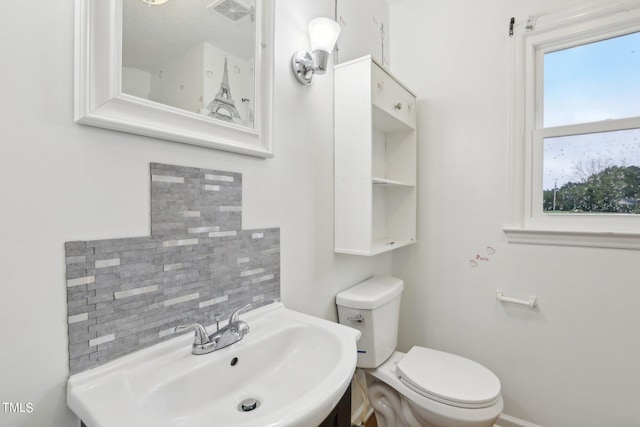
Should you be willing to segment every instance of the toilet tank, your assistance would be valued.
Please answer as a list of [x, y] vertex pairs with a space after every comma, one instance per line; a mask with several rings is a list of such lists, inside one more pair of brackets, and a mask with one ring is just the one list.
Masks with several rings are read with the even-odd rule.
[[396, 348], [397, 344], [400, 298], [404, 285], [403, 280], [390, 276], [375, 276], [337, 294], [336, 301], [340, 323], [360, 330], [362, 335], [357, 344], [358, 353], [357, 360], [357, 366], [363, 368], [375, 368], [384, 362], [393, 352]]

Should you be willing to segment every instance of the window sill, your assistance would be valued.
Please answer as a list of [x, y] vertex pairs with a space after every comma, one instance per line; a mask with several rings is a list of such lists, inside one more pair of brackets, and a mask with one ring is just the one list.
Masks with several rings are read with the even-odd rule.
[[625, 249], [633, 249], [640, 250], [640, 233], [603, 232], [583, 231], [576, 231], [537, 229], [518, 227], [504, 227], [503, 230], [507, 237], [508, 243], [562, 246], [586, 247]]

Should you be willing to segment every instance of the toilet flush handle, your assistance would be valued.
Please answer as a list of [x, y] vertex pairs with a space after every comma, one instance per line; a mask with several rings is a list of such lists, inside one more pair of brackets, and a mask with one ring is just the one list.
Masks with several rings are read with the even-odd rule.
[[347, 317], [348, 322], [349, 321], [361, 323], [364, 321], [364, 315], [360, 313], [359, 313], [352, 317]]

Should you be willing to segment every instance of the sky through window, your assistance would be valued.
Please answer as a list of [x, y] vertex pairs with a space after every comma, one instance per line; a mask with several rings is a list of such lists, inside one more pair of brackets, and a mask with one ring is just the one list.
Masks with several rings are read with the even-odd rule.
[[[640, 32], [638, 32], [544, 54], [544, 127], [550, 127], [640, 116]], [[560, 187], [569, 182], [580, 182], [584, 177], [585, 170], [593, 170], [607, 166], [640, 166], [640, 130], [606, 132], [544, 139], [544, 165], [543, 188], [547, 190]]]

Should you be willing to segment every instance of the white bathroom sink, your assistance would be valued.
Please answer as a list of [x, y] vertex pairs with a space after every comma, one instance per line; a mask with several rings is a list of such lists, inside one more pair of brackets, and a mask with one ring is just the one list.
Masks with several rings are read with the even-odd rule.
[[[352, 328], [287, 309], [282, 303], [274, 303], [241, 316], [250, 326], [250, 333], [237, 343], [209, 354], [196, 356], [191, 354], [193, 332], [137, 352], [96, 368], [71, 376], [68, 381], [67, 404], [88, 427], [111, 427], [115, 426], [158, 427], [170, 426], [193, 427], [251, 427], [317, 426], [335, 407], [350, 383], [357, 359], [356, 342], [361, 333]], [[248, 412], [239, 410], [239, 404], [247, 399], [258, 400], [257, 408]]]

